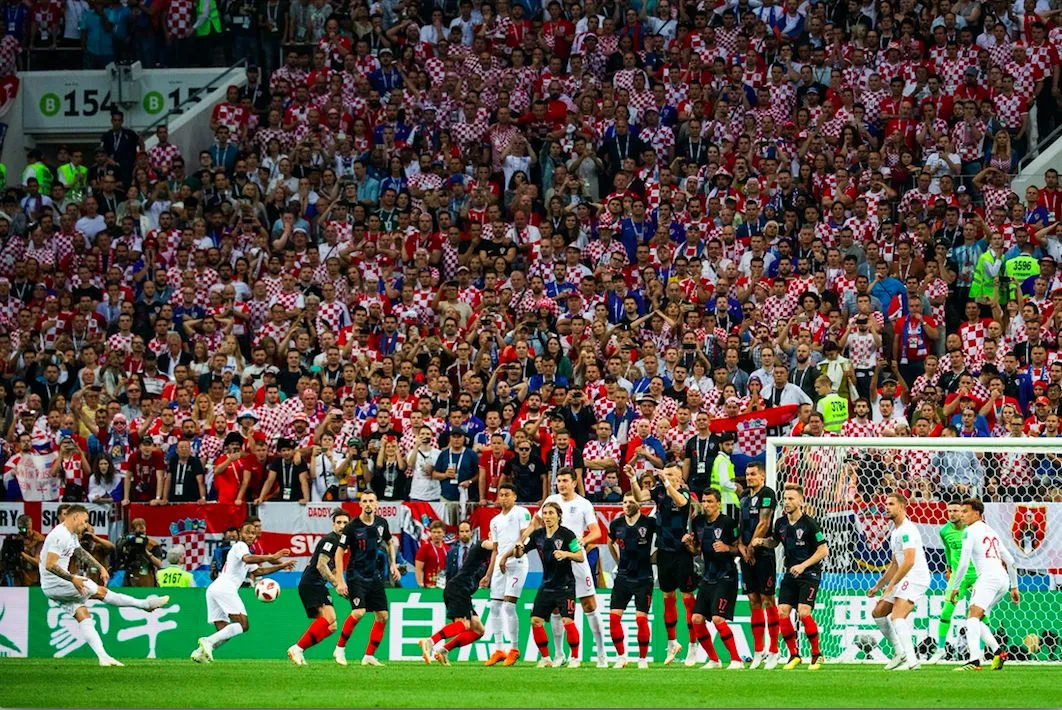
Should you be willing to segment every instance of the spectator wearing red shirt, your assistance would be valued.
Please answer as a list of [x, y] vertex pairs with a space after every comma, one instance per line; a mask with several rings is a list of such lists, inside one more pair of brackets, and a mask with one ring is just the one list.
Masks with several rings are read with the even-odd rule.
[[[418, 548], [415, 558], [415, 575], [418, 586], [427, 588], [441, 586], [440, 582], [445, 583], [445, 572], [448, 547], [444, 544], [445, 524], [440, 520], [434, 520], [429, 527], [429, 540]], [[441, 571], [443, 580], [438, 579]]]
[[127, 460], [126, 483], [124, 490], [123, 507], [131, 502], [148, 502], [152, 505], [157, 505], [163, 502], [163, 487], [166, 468], [164, 454], [156, 447], [153, 437], [145, 436], [140, 441], [138, 448]]
[[497, 488], [500, 483], [507, 462], [515, 455], [506, 445], [505, 438], [502, 433], [496, 432], [491, 436], [489, 446], [479, 453], [479, 500], [492, 503], [496, 500]]
[[215, 468], [214, 487], [217, 494], [217, 502], [221, 503], [241, 505], [258, 497], [265, 477], [265, 465], [267, 457], [267, 443], [255, 440], [250, 453], [242, 453], [243, 437], [234, 432], [229, 434], [225, 440], [226, 455], [224, 461], [219, 461]]

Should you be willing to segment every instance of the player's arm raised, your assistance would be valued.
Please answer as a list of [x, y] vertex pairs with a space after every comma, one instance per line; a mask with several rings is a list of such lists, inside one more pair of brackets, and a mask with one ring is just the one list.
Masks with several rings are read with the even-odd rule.
[[663, 482], [666, 491], [676, 505], [682, 507], [688, 504], [690, 500], [688, 491], [683, 491], [674, 486], [668, 475], [669, 469], [661, 469], [656, 471], [657, 477]]

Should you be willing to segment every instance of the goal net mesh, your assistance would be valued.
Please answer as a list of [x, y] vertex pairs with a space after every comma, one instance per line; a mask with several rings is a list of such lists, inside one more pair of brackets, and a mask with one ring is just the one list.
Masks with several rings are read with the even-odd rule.
[[890, 562], [889, 535], [892, 526], [885, 512], [885, 498], [891, 491], [899, 490], [909, 498], [908, 516], [920, 529], [933, 579], [927, 598], [919, 602], [912, 615], [918, 653], [924, 659], [934, 652], [943, 637], [948, 660], [966, 660], [966, 644], [963, 630], [967, 599], [959, 598], [946, 634], [941, 621], [948, 570], [941, 529], [948, 521], [948, 503], [974, 494], [986, 503], [985, 521], [999, 533], [1017, 562], [1022, 601], [1017, 606], [1007, 597], [990, 612], [988, 624], [1014, 660], [1062, 663], [1062, 446], [1039, 439], [899, 439], [825, 438], [809, 439], [781, 437], [770, 439], [767, 449], [767, 480], [781, 498], [786, 483], [798, 483], [804, 487], [807, 513], [818, 519], [830, 546], [814, 615], [818, 622], [823, 654], [828, 658], [847, 662], [886, 661], [893, 651], [880, 637], [870, 614], [877, 600], [866, 595]]

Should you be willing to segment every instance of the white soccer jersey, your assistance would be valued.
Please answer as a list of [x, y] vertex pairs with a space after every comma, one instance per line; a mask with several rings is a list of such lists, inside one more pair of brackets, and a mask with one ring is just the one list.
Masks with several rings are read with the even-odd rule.
[[243, 584], [250, 572], [257, 568], [257, 565], [248, 564], [243, 561], [244, 556], [251, 554], [248, 545], [242, 541], [237, 541], [231, 546], [222, 569], [212, 584], [237, 589]]
[[908, 518], [902, 524], [894, 528], [891, 533], [890, 542], [892, 553], [898, 565], [902, 563], [905, 550], [912, 548], [915, 552], [915, 561], [914, 565], [903, 578], [913, 584], [928, 586], [931, 580], [922, 540], [917, 527]]
[[64, 581], [46, 569], [47, 560], [49, 553], [54, 552], [59, 556], [58, 566], [67, 571], [71, 559], [76, 549], [80, 546], [78, 537], [64, 525], [59, 524], [46, 536], [40, 556], [39, 569], [43, 586], [48, 586], [48, 581]]
[[585, 498], [577, 494], [569, 501], [564, 500], [559, 493], [547, 497], [543, 504], [553, 502], [560, 506], [562, 511], [561, 525], [570, 530], [581, 540], [587, 529], [593, 524], [597, 522], [596, 514], [592, 503]]
[[531, 515], [525, 507], [516, 505], [508, 513], [500, 512], [490, 522], [490, 537], [498, 546], [497, 553], [499, 558], [513, 548], [519, 541], [521, 531], [529, 525], [531, 520]]
[[[970, 563], [974, 564], [978, 579], [1004, 581], [1012, 578], [1014, 570], [1014, 559], [999, 536], [991, 527], [981, 520], [963, 529], [963, 542], [960, 560], [952, 579], [963, 579]], [[1004, 561], [1007, 565], [1010, 571], [1002, 565]]]

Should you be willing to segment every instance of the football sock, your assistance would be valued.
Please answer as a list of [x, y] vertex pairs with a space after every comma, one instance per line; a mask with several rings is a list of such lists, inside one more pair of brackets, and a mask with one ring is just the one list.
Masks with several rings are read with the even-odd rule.
[[904, 654], [903, 648], [897, 642], [894, 632], [893, 625], [888, 615], [880, 617], [874, 617], [874, 621], [881, 632], [884, 639], [888, 641], [892, 648], [894, 654]]
[[694, 625], [695, 640], [699, 643], [706, 653], [710, 661], [719, 661], [718, 655], [714, 647], [714, 642], [705, 622]]
[[564, 626], [562, 618], [559, 614], [552, 614], [550, 622], [557, 657], [564, 655], [563, 639], [564, 633]]
[[913, 639], [913, 630], [908, 619], [904, 618], [892, 619], [892, 624], [895, 630], [896, 641], [901, 649], [908, 662], [913, 663], [917, 661]]
[[981, 623], [977, 618], [970, 617], [966, 619], [965, 627], [966, 629], [968, 652], [968, 660], [973, 663], [980, 663], [982, 655], [981, 638], [981, 633], [980, 629]]
[[[677, 599], [673, 596], [664, 596], [664, 620], [668, 642], [676, 640], [677, 608]], [[691, 636], [691, 640], [695, 637]]]
[[682, 596], [685, 613], [685, 619], [687, 627], [689, 643], [692, 645], [695, 639], [695, 631], [694, 631], [692, 618], [694, 613], [695, 603], [695, 597], [691, 595], [684, 595]]
[[348, 616], [345, 620], [341, 630], [340, 636], [337, 642], [337, 648], [344, 648], [352, 633], [357, 623], [353, 616]]
[[566, 640], [570, 651], [570, 658], [577, 660], [580, 658], [579, 651], [579, 632], [574, 622], [564, 624]]
[[779, 629], [779, 618], [777, 606], [771, 605], [766, 608], [766, 613], [768, 629], [768, 649], [770, 653], [778, 653], [779, 649], [778, 645]]
[[309, 648], [328, 637], [332, 633], [329, 629], [330, 624], [325, 617], [317, 617], [310, 625], [297, 643], [298, 646], [304, 650]]
[[649, 621], [647, 616], [636, 616], [637, 632], [637, 637], [639, 649], [639, 658], [643, 659], [647, 658], [651, 636]]
[[596, 653], [603, 658], [606, 654], [604, 631], [601, 621], [599, 611], [595, 609], [594, 611], [585, 613], [588, 618], [590, 627], [595, 643]]
[[763, 608], [751, 608], [751, 629], [753, 640], [754, 652], [761, 653], [764, 645], [763, 640], [764, 632], [766, 624], [766, 617]]
[[515, 603], [507, 602], [503, 602], [502, 607], [505, 630], [510, 650], [519, 650], [519, 620]]
[[109, 590], [105, 594], [103, 601], [110, 605], [122, 607], [133, 607], [146, 610], [150, 607], [147, 599], [139, 599], [126, 594], [114, 592]]
[[610, 635], [618, 656], [625, 657], [625, 634], [622, 626], [620, 614], [609, 614]]
[[464, 622], [460, 621], [455, 621], [446, 625], [430, 637], [433, 643], [436, 643], [454, 637], [462, 632], [466, 629]]
[[547, 635], [544, 625], [532, 625], [532, 635], [540, 654], [542, 658], [546, 659], [550, 658]]
[[791, 620], [788, 616], [779, 619], [779, 625], [782, 636], [791, 657], [799, 656], [796, 639], [796, 633]]
[[730, 656], [731, 662], [742, 660], [738, 653], [733, 633], [725, 621], [715, 622], [715, 626], [724, 645]]
[[243, 627], [238, 623], [230, 623], [208, 637], [207, 640], [213, 648], [218, 648], [229, 640], [243, 633]]
[[494, 642], [494, 649], [497, 651], [502, 651], [505, 644], [504, 633], [504, 603], [500, 600], [491, 599], [490, 604], [490, 611], [488, 619], [488, 630]]
[[109, 657], [109, 655], [104, 648], [102, 640], [96, 628], [94, 618], [90, 616], [78, 622], [79, 629], [86, 642], [99, 659], [103, 660]]
[[463, 647], [472, 643], [479, 639], [483, 634], [472, 629], [468, 629], [459, 633], [445, 643], [444, 647], [447, 652], [455, 648]]
[[955, 606], [953, 602], [946, 600], [942, 607], [938, 624], [937, 635], [937, 646], [942, 649], [945, 648], [954, 612]]
[[981, 638], [988, 650], [994, 654], [998, 651], [999, 645], [988, 626], [983, 621], [979, 619]]
[[801, 620], [805, 634], [810, 642], [812, 657], [814, 658], [821, 655], [820, 651], [818, 627], [813, 617], [810, 614]]
[[366, 649], [366, 655], [370, 656], [374, 656], [379, 644], [383, 641], [386, 625], [386, 621], [375, 620], [371, 628], [369, 640]]

